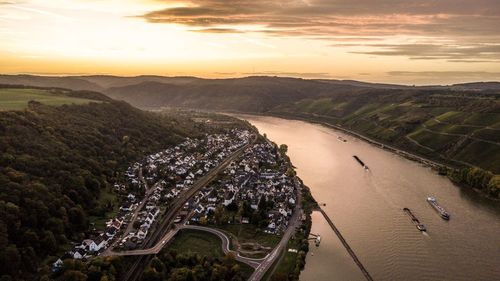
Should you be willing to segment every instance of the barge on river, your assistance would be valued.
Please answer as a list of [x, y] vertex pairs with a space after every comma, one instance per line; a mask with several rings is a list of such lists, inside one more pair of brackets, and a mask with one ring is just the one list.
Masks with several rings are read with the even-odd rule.
[[354, 155], [353, 158], [366, 170], [368, 170], [369, 169], [367, 165], [356, 155]]
[[425, 225], [421, 224], [420, 222], [411, 211], [409, 208], [403, 208], [403, 211], [408, 214], [412, 221], [415, 225], [417, 229], [425, 233], [426, 229]]
[[449, 214], [443, 207], [439, 205], [435, 197], [429, 197], [428, 196], [427, 201], [438, 213], [444, 220], [448, 220], [450, 219], [450, 215]]

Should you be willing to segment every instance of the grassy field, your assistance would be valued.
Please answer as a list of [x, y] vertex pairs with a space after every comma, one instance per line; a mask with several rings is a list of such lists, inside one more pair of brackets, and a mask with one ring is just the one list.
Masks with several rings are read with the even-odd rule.
[[106, 222], [112, 218], [114, 218], [118, 212], [120, 207], [118, 199], [115, 193], [107, 189], [103, 189], [100, 194], [98, 201], [99, 205], [104, 206], [107, 202], [112, 202], [113, 205], [113, 209], [105, 214], [105, 216], [89, 216], [89, 222], [94, 224], [94, 227], [98, 230], [104, 230], [105, 228]]
[[270, 247], [274, 248], [279, 242], [281, 240], [281, 236], [276, 235], [272, 234], [268, 234], [258, 230], [254, 225], [248, 224], [229, 224], [216, 227], [220, 229], [230, 233], [236, 237], [240, 243], [258, 243], [263, 246]]
[[419, 130], [409, 135], [409, 137], [423, 145], [431, 148], [437, 151], [442, 151], [444, 148], [452, 143], [456, 142], [457, 138], [456, 136], [442, 135], [435, 133], [423, 130]]
[[279, 280], [282, 278], [287, 277], [288, 279], [289, 274], [294, 271], [296, 266], [298, 253], [290, 252], [289, 253], [288, 249], [298, 249], [297, 241], [292, 238], [289, 242], [282, 257], [276, 265], [275, 263], [275, 267], [274, 271], [270, 271], [264, 276], [263, 280], [269, 281], [273, 277]]
[[[202, 256], [213, 257], [223, 257], [224, 255], [222, 249], [221, 240], [216, 236], [212, 234], [206, 232], [194, 230], [181, 230], [175, 237], [173, 241], [168, 245], [168, 250], [174, 250], [178, 253], [194, 253], [198, 254]], [[243, 275], [247, 279], [253, 272], [253, 268], [243, 263], [239, 263], [241, 271]]]
[[71, 104], [81, 104], [88, 103], [92, 100], [87, 99], [71, 97], [66, 96], [63, 94], [51, 92], [50, 90], [32, 89], [0, 89], [0, 110], [21, 110], [26, 108], [29, 101], [37, 101], [44, 104], [58, 106], [56, 105]]
[[202, 256], [223, 257], [224, 255], [221, 244], [221, 240], [216, 236], [206, 232], [193, 230], [181, 230], [175, 237], [173, 241], [169, 244], [168, 248], [171, 250], [175, 250], [179, 253], [187, 253], [189, 252], [198, 254]]
[[474, 141], [464, 148], [461, 152], [454, 156], [454, 159], [465, 161], [472, 164], [477, 165], [482, 164], [482, 166], [491, 171], [495, 173], [500, 173], [500, 159], [498, 156], [500, 150], [499, 146], [490, 143], [486, 143], [481, 141]]

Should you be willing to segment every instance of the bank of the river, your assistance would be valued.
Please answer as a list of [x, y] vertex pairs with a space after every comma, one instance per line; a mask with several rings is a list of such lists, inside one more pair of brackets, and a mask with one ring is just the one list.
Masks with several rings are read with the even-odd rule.
[[[321, 207], [331, 218], [357, 256], [375, 280], [498, 280], [500, 276], [500, 255], [500, 237], [500, 209], [497, 204], [465, 189], [458, 188], [445, 178], [419, 163], [407, 159], [337, 130], [301, 121], [269, 117], [243, 116], [274, 142], [288, 145], [288, 154], [296, 167], [298, 176], [310, 187], [312, 195], [321, 203], [327, 204]], [[311, 215], [313, 223], [311, 232], [322, 236], [321, 245], [317, 248], [312, 244], [306, 258], [307, 264], [299, 279], [307, 281], [336, 280], [364, 280], [363, 276], [322, 216], [315, 212]], [[436, 196], [439, 202], [451, 213], [451, 221], [443, 221], [425, 200], [427, 196]], [[401, 210], [408, 206], [429, 229], [423, 236]], [[352, 158], [356, 154], [371, 168], [367, 172]], [[344, 138], [347, 142], [339, 141], [338, 137]]]
[[[446, 176], [456, 184], [461, 187], [470, 189], [492, 200], [500, 201], [500, 180], [493, 189], [496, 191], [492, 192], [487, 188], [488, 183], [483, 184], [483, 182], [488, 181], [493, 177], [500, 177], [500, 175], [494, 175], [489, 172], [476, 168], [468, 163], [451, 160], [445, 162], [434, 159], [430, 159], [424, 156], [413, 153], [401, 148], [396, 147], [390, 144], [373, 139], [362, 134], [341, 126], [334, 124], [328, 122], [312, 116], [306, 116], [287, 114], [269, 112], [263, 113], [246, 113], [230, 112], [230, 114], [248, 114], [251, 116], [269, 116], [293, 120], [299, 120], [311, 123], [322, 125], [333, 129], [338, 130], [372, 144], [380, 148], [399, 155], [408, 159], [422, 164], [432, 168], [441, 175]], [[473, 177], [478, 178], [468, 181], [467, 179]], [[485, 179], [484, 175], [486, 175], [490, 178]], [[478, 169], [478, 173], [474, 172]]]
[[[281, 154], [286, 158], [288, 165], [288, 173], [293, 173], [296, 177], [297, 185], [300, 187], [298, 191], [297, 197], [300, 201], [301, 210], [300, 211], [302, 216], [301, 220], [302, 222], [290, 239], [283, 251], [279, 253], [279, 257], [264, 277], [263, 280], [287, 280], [291, 281], [298, 280], [301, 272], [304, 268], [306, 263], [306, 257], [309, 251], [309, 239], [312, 223], [312, 211], [318, 208], [318, 204], [311, 194], [309, 187], [307, 187], [301, 179], [297, 177], [295, 169], [290, 158], [287, 154], [287, 145], [280, 145]], [[268, 139], [267, 140], [275, 145], [277, 145]]]

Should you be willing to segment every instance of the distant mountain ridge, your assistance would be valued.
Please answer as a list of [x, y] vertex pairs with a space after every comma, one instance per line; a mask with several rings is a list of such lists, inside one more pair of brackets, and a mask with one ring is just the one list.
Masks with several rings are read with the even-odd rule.
[[255, 81], [257, 79], [269, 79], [287, 81], [295, 80], [300, 81], [315, 81], [340, 86], [347, 86], [382, 89], [403, 89], [416, 88], [425, 89], [434, 88], [432, 89], [445, 88], [459, 90], [500, 90], [500, 82], [495, 81], [483, 82], [474, 82], [449, 85], [432, 85], [418, 86], [367, 82], [352, 80], [320, 79], [307, 79], [287, 77], [265, 76], [252, 76], [237, 78], [208, 79], [189, 76], [165, 76], [151, 75], [129, 76], [99, 75], [52, 76], [45, 76], [22, 74], [17, 75], [0, 75], [0, 84], [6, 84], [45, 87], [58, 87], [76, 90], [104, 91], [110, 88], [121, 87], [135, 85], [146, 82], [155, 82], [169, 84], [185, 85], [192, 83], [202, 83], [212, 81], [232, 83], [239, 80]]

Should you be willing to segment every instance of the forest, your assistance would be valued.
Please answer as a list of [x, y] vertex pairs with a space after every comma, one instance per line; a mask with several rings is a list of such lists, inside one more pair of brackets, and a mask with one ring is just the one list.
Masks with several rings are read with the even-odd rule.
[[[89, 216], [103, 216], [109, 208], [110, 202], [98, 200], [102, 192], [112, 192], [112, 185], [121, 178], [129, 163], [140, 159], [146, 155], [177, 143], [187, 137], [195, 137], [218, 128], [205, 122], [194, 122], [189, 113], [156, 113], [140, 111], [124, 102], [113, 101], [99, 94], [87, 93], [85, 98], [93, 98], [97, 101], [78, 105], [48, 106], [31, 100], [25, 110], [0, 112], [0, 280], [33, 280], [35, 276], [45, 278], [50, 275], [50, 264], [69, 248], [71, 243], [82, 239], [89, 231]], [[72, 266], [81, 267], [77, 261]]]
[[143, 277], [143, 281], [161, 281], [165, 280], [176, 281], [220, 281], [225, 280], [230, 281], [242, 281], [246, 279], [243, 276], [239, 265], [232, 254], [228, 254], [223, 257], [209, 257], [191, 253], [178, 253], [174, 251], [169, 251], [165, 249], [152, 259], [145, 271]]

